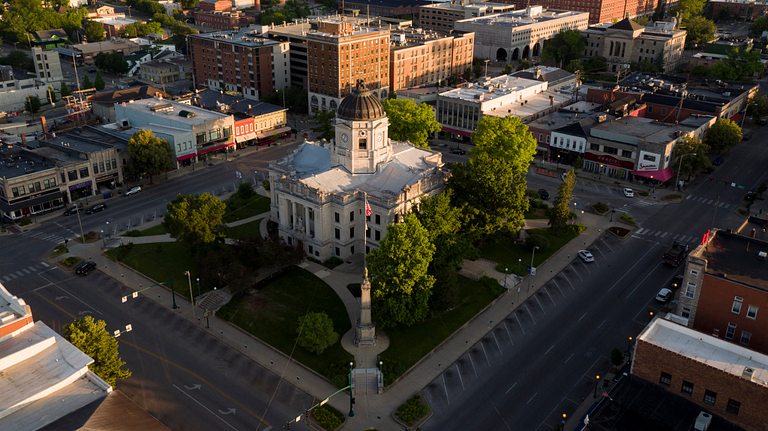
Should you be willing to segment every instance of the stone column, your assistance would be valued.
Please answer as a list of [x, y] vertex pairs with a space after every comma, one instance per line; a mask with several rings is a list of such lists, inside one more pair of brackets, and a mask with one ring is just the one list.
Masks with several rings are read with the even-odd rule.
[[375, 331], [375, 327], [372, 322], [371, 311], [371, 299], [370, 294], [371, 286], [368, 277], [367, 268], [366, 268], [363, 282], [361, 286], [361, 310], [360, 317], [357, 324], [356, 331], [355, 343], [358, 347], [363, 346], [373, 346], [377, 343]]

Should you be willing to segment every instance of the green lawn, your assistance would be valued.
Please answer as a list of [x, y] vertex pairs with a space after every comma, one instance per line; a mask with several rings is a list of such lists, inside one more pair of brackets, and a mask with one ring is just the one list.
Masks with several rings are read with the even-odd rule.
[[232, 227], [227, 227], [227, 237], [235, 239], [244, 239], [248, 238], [261, 237], [260, 227], [261, 219], [259, 219], [238, 226]]
[[307, 270], [297, 269], [268, 285], [253, 295], [241, 295], [238, 307], [225, 313], [230, 315], [228, 320], [286, 354], [291, 355], [300, 362], [325, 376], [331, 364], [349, 362], [353, 357], [341, 347], [340, 341], [326, 350], [319, 356], [295, 344], [298, 318], [309, 312], [326, 312], [333, 321], [335, 330], [339, 335], [339, 340], [351, 327], [349, 317], [342, 302], [330, 286]]
[[164, 226], [162, 224], [158, 224], [158, 225], [145, 229], [141, 231], [140, 232], [139, 236], [148, 236], [163, 235], [168, 233]]
[[270, 207], [271, 199], [267, 197], [259, 195], [255, 195], [247, 200], [242, 199], [234, 194], [233, 196], [224, 201], [227, 207], [223, 220], [226, 223], [232, 222], [244, 219], [270, 211]]
[[[184, 272], [189, 270], [193, 284], [195, 283], [196, 271], [192, 257], [181, 243], [175, 242], [168, 242], [164, 243], [142, 244], [133, 244], [131, 251], [119, 261], [158, 282], [168, 282], [173, 278], [175, 293], [189, 299], [189, 281]], [[118, 255], [118, 249], [113, 249], [106, 253], [113, 261]], [[197, 287], [193, 286], [194, 294], [197, 295]], [[137, 285], [132, 288], [138, 289]], [[170, 288], [170, 284], [165, 286]]]
[[460, 305], [451, 310], [409, 327], [385, 328], [386, 333], [390, 340], [390, 347], [382, 353], [382, 357], [391, 360], [396, 360], [407, 369], [428, 353], [497, 297], [483, 286], [480, 282], [458, 275]]
[[[480, 249], [481, 257], [498, 263], [496, 269], [501, 272], [505, 272], [505, 268], [511, 273], [516, 273], [519, 265], [521, 274], [525, 275], [527, 266], [531, 264], [532, 248], [523, 244], [513, 244], [509, 239], [503, 239], [497, 243], [486, 246]], [[565, 233], [559, 236], [556, 236], [550, 233], [549, 229], [537, 229], [529, 231], [544, 236], [548, 241], [548, 248], [537, 250], [534, 257], [534, 266], [538, 266], [565, 245], [578, 236], [576, 233]]]

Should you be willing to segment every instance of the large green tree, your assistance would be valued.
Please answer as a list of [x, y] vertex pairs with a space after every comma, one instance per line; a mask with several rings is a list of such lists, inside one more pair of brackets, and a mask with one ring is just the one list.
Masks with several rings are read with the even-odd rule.
[[225, 229], [222, 221], [227, 206], [217, 198], [207, 193], [199, 195], [178, 195], [176, 199], [167, 203], [167, 212], [163, 220], [163, 225], [172, 237], [186, 245], [188, 250], [193, 254], [200, 252], [203, 247], [225, 237]]
[[760, 93], [756, 93], [750, 98], [747, 110], [747, 115], [751, 117], [755, 123], [760, 119], [768, 114], [768, 98]]
[[95, 361], [88, 366], [90, 370], [114, 387], [117, 379], [125, 379], [131, 375], [131, 371], [120, 368], [126, 364], [120, 358], [118, 352], [118, 341], [105, 330], [106, 324], [104, 320], [94, 320], [90, 315], [75, 320], [70, 324], [64, 326], [64, 338]]
[[105, 31], [101, 23], [97, 21], [87, 21], [85, 25], [84, 24], [85, 33], [88, 43], [97, 42], [105, 40]]
[[768, 17], [760, 16], [754, 20], [750, 28], [750, 33], [755, 36], [761, 36], [763, 31], [768, 30]]
[[339, 339], [339, 334], [335, 332], [332, 319], [324, 312], [310, 312], [305, 316], [299, 316], [297, 330], [298, 336], [297, 341], [299, 346], [303, 347], [310, 351], [319, 355], [329, 347], [335, 344]]
[[694, 16], [685, 21], [685, 29], [687, 33], [686, 38], [686, 44], [691, 45], [696, 45], [705, 43], [711, 41], [714, 37], [716, 30], [715, 24], [711, 21], [702, 16]]
[[429, 311], [428, 303], [435, 280], [427, 271], [435, 251], [435, 247], [431, 242], [427, 231], [413, 213], [405, 216], [403, 222], [387, 226], [387, 232], [378, 249], [373, 250], [366, 259], [371, 281], [374, 311], [382, 328], [402, 325], [409, 326], [426, 318]]
[[541, 54], [542, 62], [558, 66], [560, 65], [564, 66], [569, 64], [573, 60], [578, 59], [583, 53], [586, 43], [585, 37], [577, 30], [563, 30], [558, 33], [552, 38], [544, 42]]
[[85, 74], [83, 81], [83, 89], [87, 89], [94, 88], [94, 85], [87, 74]]
[[41, 105], [42, 105], [39, 96], [30, 96], [28, 95], [25, 101], [24, 106], [25, 110], [33, 114], [39, 112]]
[[129, 161], [128, 168], [131, 173], [137, 176], [143, 174], [149, 175], [151, 184], [154, 175], [174, 167], [173, 159], [174, 151], [168, 140], [157, 138], [150, 130], [141, 130], [133, 134], [128, 143], [128, 147]]
[[321, 111], [317, 113], [313, 122], [316, 126], [312, 128], [312, 132], [320, 133], [317, 139], [325, 139], [329, 141], [334, 138], [334, 128], [332, 122], [335, 117], [335, 110], [327, 110], [325, 111]]
[[81, 27], [82, 20], [89, 15], [85, 8], [71, 8], [62, 14], [58, 13], [51, 7], [42, 7], [42, 0], [13, 0], [3, 15], [3, 19], [0, 23], [0, 34], [3, 40], [14, 42], [28, 43], [30, 33], [41, 30], [48, 30], [62, 28], [69, 34], [74, 30]]
[[525, 198], [525, 192], [527, 187], [526, 176], [529, 165], [535, 155], [536, 143], [527, 126], [521, 123], [519, 118], [511, 116], [507, 117], [484, 116], [478, 123], [478, 130], [473, 136], [475, 146], [466, 165], [462, 164], [455, 164], [447, 186], [452, 189], [458, 206], [466, 205], [466, 214], [471, 217], [470, 226], [484, 234], [491, 234], [503, 229], [516, 230], [522, 226], [524, 215], [528, 208], [528, 202]]
[[60, 93], [61, 97], [63, 98], [67, 96], [71, 96], [71, 92], [64, 81], [61, 82]]
[[556, 233], [561, 233], [567, 228], [567, 224], [573, 215], [570, 208], [570, 203], [573, 198], [573, 192], [576, 182], [576, 177], [575, 170], [570, 170], [558, 187], [558, 194], [553, 202], [553, 206], [549, 211], [549, 227]]
[[430, 133], [439, 132], [442, 126], [436, 121], [434, 113], [431, 107], [425, 103], [418, 105], [413, 100], [403, 99], [388, 99], [383, 101], [383, 106], [390, 123], [388, 131], [390, 138], [396, 141], [408, 141], [416, 146], [424, 148], [429, 148], [427, 139]]
[[100, 91], [104, 89], [106, 84], [101, 74], [101, 71], [97, 70], [94, 83], [94, 88], [98, 91]]
[[679, 140], [675, 145], [674, 150], [674, 161], [671, 165], [674, 167], [676, 176], [678, 174], [677, 170], [679, 169], [681, 175], [686, 174], [689, 180], [693, 175], [713, 166], [706, 155], [710, 148], [700, 140], [687, 135]]
[[34, 72], [35, 68], [34, 62], [32, 58], [28, 52], [19, 50], [12, 51], [5, 57], [0, 58], [0, 64], [5, 65], [9, 65], [15, 68], [23, 69], [29, 71]]
[[754, 74], [764, 71], [765, 67], [761, 62], [759, 51], [734, 48], [728, 53], [727, 58], [721, 60], [714, 64], [711, 70], [711, 74], [722, 80], [743, 81], [751, 81]]
[[720, 118], [705, 132], [704, 142], [712, 151], [723, 152], [737, 145], [742, 139], [742, 132], [738, 124], [728, 119]]
[[681, 23], [684, 23], [691, 17], [702, 15], [703, 11], [705, 5], [707, 0], [680, 0], [677, 5], [673, 10], [672, 16], [679, 14]]

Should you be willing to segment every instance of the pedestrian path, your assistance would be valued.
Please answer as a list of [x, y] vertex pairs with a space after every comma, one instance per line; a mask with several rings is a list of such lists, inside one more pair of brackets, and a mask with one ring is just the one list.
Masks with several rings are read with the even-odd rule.
[[32, 238], [57, 244], [64, 242], [66, 238], [59, 235], [51, 234], [49, 233], [30, 230], [31, 231], [25, 231], [18, 234], [18, 235], [30, 238]]
[[717, 199], [712, 199], [705, 197], [699, 197], [691, 195], [687, 195], [685, 199], [691, 201], [701, 203], [708, 205], [712, 205], [729, 210], [733, 210], [739, 206], [735, 204], [730, 204], [720, 201], [719, 203]]
[[695, 235], [685, 235], [677, 233], [659, 230], [649, 229], [639, 229], [633, 233], [632, 237], [636, 238], [657, 240], [662, 242], [669, 241], [679, 241], [684, 243], [688, 243], [692, 245], [697, 244], [701, 239]]
[[22, 268], [16, 271], [8, 271], [7, 274], [2, 277], [5, 282], [9, 282], [15, 279], [18, 279], [22, 277], [44, 271], [52, 267], [49, 264], [44, 262], [41, 262], [38, 264], [31, 265], [25, 268]]

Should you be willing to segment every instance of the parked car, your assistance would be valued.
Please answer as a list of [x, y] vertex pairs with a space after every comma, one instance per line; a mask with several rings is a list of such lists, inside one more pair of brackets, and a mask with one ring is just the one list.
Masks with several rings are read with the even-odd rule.
[[758, 121], [758, 123], [760, 126], [764, 126], [764, 125], [768, 124], [768, 119], [762, 118]]
[[670, 289], [666, 288], [662, 288], [658, 293], [655, 298], [657, 302], [664, 303], [668, 302], [671, 298], [673, 293]]
[[77, 206], [73, 206], [65, 211], [62, 215], [67, 216], [75, 214], [81, 210], [81, 208]]
[[670, 289], [674, 290], [678, 289], [682, 285], [683, 279], [683, 275], [677, 275], [675, 276], [674, 276], [669, 285]]
[[580, 257], [583, 262], [594, 262], [594, 258], [592, 254], [587, 250], [580, 250], [578, 253], [579, 259]]
[[75, 272], [76, 274], [81, 275], [86, 275], [91, 271], [96, 268], [96, 263], [91, 261], [87, 262], [82, 263], [76, 267]]
[[97, 212], [103, 211], [103, 210], [107, 209], [107, 205], [105, 204], [98, 204], [91, 207], [84, 212], [87, 214], [91, 214]]
[[748, 191], [745, 196], [744, 199], [749, 202], [754, 202], [757, 196], [755, 192], [751, 191]]
[[125, 193], [126, 196], [130, 196], [130, 195], [138, 193], [141, 191], [141, 187], [139, 186], [135, 186]]
[[743, 134], [742, 140], [747, 141], [751, 139], [751, 134]]
[[721, 163], [724, 163], [724, 159], [721, 157], [717, 157], [713, 162], [713, 163], [715, 166], [719, 166], [723, 164]]
[[546, 189], [539, 189], [538, 192], [542, 200], [548, 200], [550, 196]]
[[465, 155], [466, 153], [466, 151], [462, 149], [457, 147], [458, 148], [451, 148], [450, 153], [452, 154]]
[[629, 198], [634, 197], [634, 194], [633, 189], [629, 188], [624, 188], [623, 191], [624, 196]]

